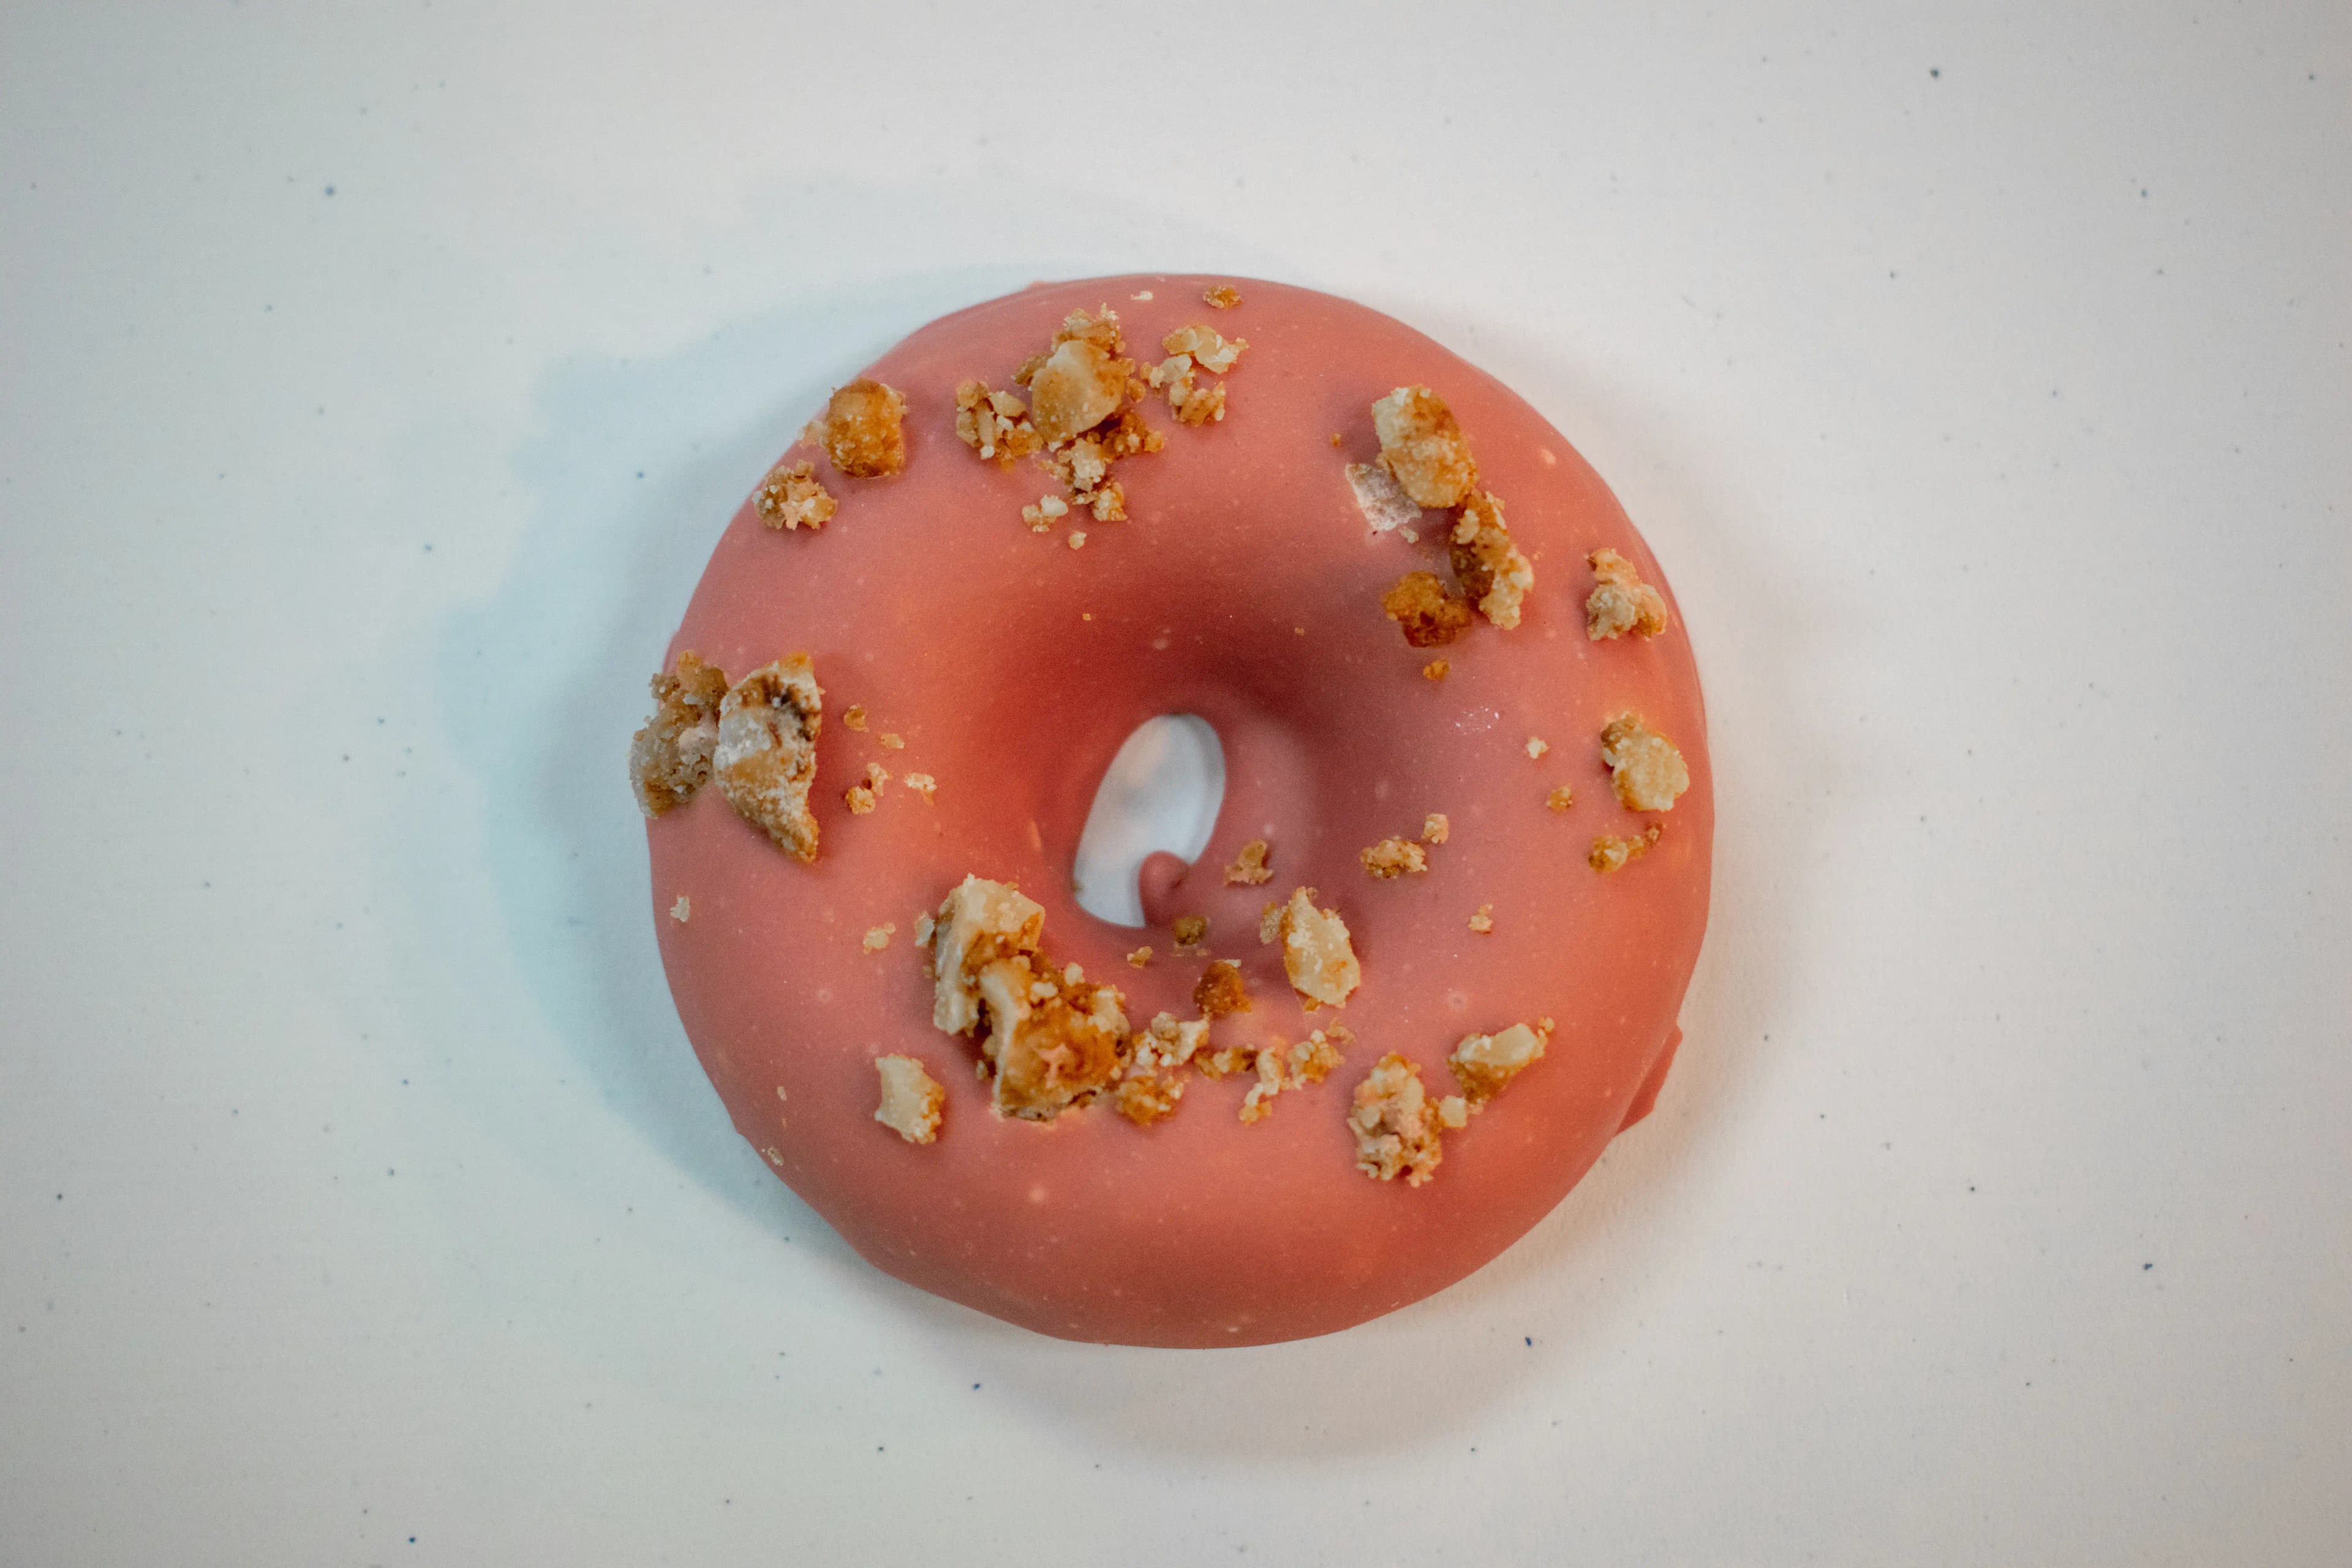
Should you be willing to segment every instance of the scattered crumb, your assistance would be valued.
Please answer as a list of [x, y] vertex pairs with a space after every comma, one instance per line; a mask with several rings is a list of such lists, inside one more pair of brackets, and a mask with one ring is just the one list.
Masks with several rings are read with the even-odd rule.
[[1447, 1130], [1459, 1130], [1466, 1125], [1472, 1106], [1461, 1095], [1444, 1097], [1436, 1102], [1436, 1115], [1441, 1125]]
[[1343, 436], [1338, 432], [1333, 432], [1329, 437], [1329, 443], [1335, 449], [1343, 446]]
[[1526, 744], [1525, 750], [1529, 758], [1538, 760], [1549, 751], [1549, 744], [1539, 737], [1530, 736]]
[[1635, 566], [1615, 550], [1604, 547], [1591, 553], [1587, 560], [1598, 581], [1586, 604], [1589, 639], [1618, 638], [1630, 631], [1644, 638], [1658, 636], [1668, 627], [1668, 616], [1663, 596], [1653, 587], [1642, 583]]
[[681, 893], [672, 905], [669, 913], [672, 919], [680, 923], [687, 923], [691, 919], [691, 904], [688, 896]]
[[1342, 1047], [1352, 1042], [1352, 1035], [1342, 1026], [1334, 1025], [1328, 1031], [1318, 1030], [1294, 1046], [1276, 1039], [1257, 1052], [1254, 1064], [1257, 1079], [1245, 1097], [1238, 1117], [1244, 1123], [1255, 1123], [1271, 1112], [1273, 1099], [1284, 1091], [1322, 1082], [1339, 1063]]
[[814, 465], [805, 460], [793, 464], [778, 463], [765, 477], [753, 494], [755, 510], [768, 528], [787, 531], [805, 527], [817, 531], [838, 510], [835, 500], [814, 477]]
[[1442, 1160], [1441, 1131], [1419, 1079], [1419, 1067], [1399, 1054], [1385, 1055], [1354, 1090], [1348, 1121], [1357, 1142], [1356, 1166], [1375, 1180], [1391, 1181], [1402, 1174], [1412, 1187], [1430, 1180]]
[[917, 1058], [899, 1055], [888, 1055], [875, 1058], [880, 1082], [880, 1101], [874, 1117], [910, 1143], [929, 1144], [935, 1141], [943, 1117], [946, 1092]]
[[1594, 838], [1588, 855], [1588, 864], [1595, 872], [1605, 873], [1616, 871], [1648, 850], [1661, 837], [1661, 826], [1653, 823], [1643, 834], [1633, 837], [1600, 836]]
[[1180, 916], [1173, 921], [1172, 933], [1178, 947], [1196, 947], [1205, 942], [1210, 927], [1206, 917], [1199, 915]]
[[1011, 886], [968, 876], [939, 909], [930, 948], [935, 984], [933, 1024], [946, 1032], [968, 1034], [985, 1020], [979, 1071], [994, 1079], [993, 1102], [1000, 1114], [1045, 1121], [1107, 1090], [1119, 1073], [1127, 1026], [1119, 994], [1110, 986], [1087, 984], [1073, 966], [1057, 972], [1042, 949], [1043, 908]]
[[1083, 531], [1073, 531], [1067, 537], [1067, 544], [1070, 549], [1075, 550], [1082, 549], [1087, 542], [1088, 535]]
[[1285, 906], [1280, 900], [1267, 902], [1262, 909], [1259, 928], [1260, 945], [1271, 944], [1279, 937]]
[[902, 781], [906, 787], [919, 794], [927, 805], [935, 805], [936, 782], [932, 775], [922, 773], [908, 773]]
[[1447, 1058], [1448, 1068], [1463, 1089], [1473, 1110], [1496, 1095], [1523, 1070], [1544, 1055], [1549, 1032], [1539, 1033], [1524, 1024], [1515, 1024], [1492, 1035], [1474, 1034], [1463, 1037]]
[[888, 947], [898, 928], [894, 922], [887, 922], [866, 930], [862, 940], [862, 950], [870, 952], [883, 951]]
[[1233, 862], [1223, 871], [1223, 883], [1227, 886], [1255, 886], [1263, 884], [1271, 879], [1270, 847], [1265, 839], [1255, 839], [1241, 846]]
[[1455, 640], [1472, 625], [1473, 615], [1466, 602], [1451, 593], [1435, 574], [1423, 570], [1407, 574], [1381, 596], [1382, 612], [1399, 623], [1408, 645], [1417, 647], [1446, 645]]
[[1353, 952], [1349, 929], [1336, 910], [1318, 909], [1314, 902], [1315, 889], [1304, 887], [1296, 889], [1281, 913], [1279, 928], [1286, 972], [1295, 990], [1314, 1003], [1341, 1005], [1360, 983], [1360, 966]]
[[1132, 966], [1139, 969], [1148, 966], [1154, 955], [1153, 949], [1147, 945], [1132, 951], [1127, 955], [1127, 962]]
[[1172, 356], [1187, 356], [1202, 369], [1220, 374], [1229, 374], [1248, 346], [1246, 340], [1237, 338], [1227, 340], [1214, 329], [1204, 325], [1194, 325], [1181, 328], [1166, 336], [1162, 343], [1163, 353]]
[[869, 379], [860, 379], [835, 391], [810, 433], [820, 441], [835, 468], [848, 477], [863, 478], [893, 475], [904, 469], [906, 455], [903, 425], [905, 400], [897, 390]]
[[1448, 841], [1450, 835], [1450, 818], [1444, 813], [1429, 813], [1425, 816], [1422, 837], [1424, 842], [1431, 845], [1442, 845]]
[[1637, 811], [1666, 811], [1690, 784], [1687, 767], [1678, 749], [1664, 736], [1648, 729], [1639, 716], [1628, 713], [1616, 718], [1604, 728], [1601, 738], [1602, 761], [1612, 768], [1613, 791], [1625, 808]]
[[1202, 297], [1204, 302], [1213, 308], [1222, 310], [1234, 308], [1241, 302], [1241, 296], [1232, 286], [1225, 284], [1215, 284], [1204, 290]]
[[1433, 681], [1443, 681], [1450, 671], [1450, 661], [1442, 658], [1433, 660], [1424, 666], [1422, 672], [1424, 678]]
[[1555, 813], [1564, 813], [1570, 809], [1574, 803], [1573, 790], [1570, 785], [1562, 784], [1552, 789], [1546, 797], [1546, 804], [1549, 809]]
[[721, 703], [712, 766], [720, 791], [741, 816], [766, 831], [773, 842], [803, 862], [813, 862], [818, 855], [818, 824], [807, 803], [817, 763], [815, 742], [822, 725], [822, 693], [807, 654], [795, 654], [751, 672], [729, 689]]
[[1034, 532], [1049, 531], [1055, 521], [1067, 514], [1070, 509], [1066, 502], [1055, 496], [1047, 493], [1034, 506], [1024, 506], [1021, 516]]
[[1424, 507], [1449, 508], [1461, 504], [1475, 484], [1476, 468], [1457, 422], [1444, 400], [1425, 386], [1399, 387], [1371, 405], [1381, 449], [1381, 459], [1412, 500]]
[[918, 913], [913, 921], [913, 935], [917, 943], [927, 949], [930, 947], [936, 928], [936, 922], [931, 913], [926, 910]]
[[1008, 468], [1018, 458], [1034, 455], [1044, 444], [1027, 413], [1027, 406], [1017, 395], [992, 390], [978, 381], [965, 380], [956, 389], [956, 435], [979, 456]]
[[1535, 583], [1532, 565], [1517, 547], [1503, 521], [1501, 501], [1491, 493], [1482, 492], [1466, 500], [1450, 534], [1449, 559], [1465, 594], [1494, 626], [1507, 629], [1519, 626], [1524, 600]]
[[1193, 991], [1192, 999], [1196, 1009], [1204, 1020], [1251, 1010], [1251, 1001], [1238, 964], [1231, 960], [1213, 960], [1207, 964]]
[[1423, 519], [1423, 509], [1409, 497], [1394, 477], [1378, 463], [1351, 463], [1345, 466], [1345, 476], [1366, 523], [1377, 533], [1403, 529], [1409, 531]]
[[885, 732], [879, 736], [879, 742], [885, 749], [900, 750], [904, 748], [906, 743], [902, 736], [894, 732]]
[[701, 660], [692, 650], [680, 651], [671, 673], [656, 675], [649, 683], [656, 707], [646, 725], [635, 732], [630, 748], [629, 768], [633, 789], [645, 816], [656, 817], [690, 799], [708, 782], [719, 737], [719, 713], [730, 685], [722, 670]]
[[1209, 1032], [1205, 1021], [1179, 1022], [1171, 1014], [1160, 1012], [1129, 1043], [1129, 1060], [1114, 1095], [1118, 1111], [1140, 1125], [1148, 1125], [1174, 1112], [1183, 1093], [1181, 1068], [1194, 1060]]
[[1468, 921], [1468, 929], [1478, 934], [1490, 934], [1495, 927], [1492, 916], [1493, 904], [1481, 904]]
[[1424, 874], [1428, 868], [1426, 852], [1421, 845], [1397, 837], [1391, 837], [1360, 851], [1360, 858], [1367, 873], [1376, 879], [1391, 879], [1409, 874]]
[[1031, 370], [1026, 381], [1032, 399], [1031, 416], [1038, 434], [1049, 447], [1070, 441], [1114, 415], [1125, 395], [1133, 363], [1118, 356], [1120, 342], [1117, 315], [1107, 307], [1095, 316], [1079, 310], [1066, 320], [1051, 351]]
[[876, 792], [865, 784], [853, 784], [845, 790], [844, 798], [848, 810], [854, 815], [866, 815], [875, 810], [877, 799]]
[[841, 720], [845, 729], [855, 731], [861, 732], [866, 731], [868, 718], [865, 706], [854, 704], [845, 710]]
[[891, 780], [891, 774], [879, 763], [868, 762], [865, 770], [867, 786], [878, 795]]

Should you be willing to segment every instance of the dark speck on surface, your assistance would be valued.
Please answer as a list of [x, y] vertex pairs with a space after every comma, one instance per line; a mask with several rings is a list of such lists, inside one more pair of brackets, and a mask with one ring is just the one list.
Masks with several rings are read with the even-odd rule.
[[333, 197], [336, 194], [336, 187], [331, 184], [324, 186], [324, 195], [328, 197]]
[[2152, 1270], [2155, 1266], [2152, 1261], [2143, 1262], [2143, 1271]]
[[1532, 1340], [1531, 1336], [1525, 1336], [1524, 1342], [1528, 1348], [1532, 1348]]
[[1929, 73], [1932, 79], [1940, 79], [1940, 68], [1930, 68]]

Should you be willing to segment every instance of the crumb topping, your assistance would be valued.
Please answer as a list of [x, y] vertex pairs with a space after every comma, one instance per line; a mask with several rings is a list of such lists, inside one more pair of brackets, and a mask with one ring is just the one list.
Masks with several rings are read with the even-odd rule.
[[1392, 879], [1405, 875], [1425, 873], [1428, 868], [1426, 852], [1420, 844], [1396, 837], [1391, 837], [1360, 851], [1360, 858], [1368, 874], [1375, 879]]
[[1259, 940], [1262, 946], [1272, 943], [1279, 938], [1286, 906], [1281, 900], [1268, 901], [1262, 909], [1259, 925]]
[[848, 810], [854, 815], [860, 816], [869, 814], [876, 808], [877, 798], [875, 790], [864, 784], [854, 784], [845, 789], [844, 799]]
[[1132, 966], [1139, 969], [1148, 966], [1154, 955], [1152, 948], [1147, 945], [1132, 951], [1127, 954], [1127, 962]]
[[1353, 952], [1349, 929], [1336, 910], [1317, 908], [1314, 889], [1301, 887], [1295, 891], [1280, 913], [1278, 928], [1286, 972], [1295, 990], [1312, 1002], [1340, 1006], [1361, 982], [1360, 965]]
[[1194, 989], [1192, 997], [1195, 1008], [1205, 1021], [1251, 1009], [1251, 1001], [1238, 963], [1229, 960], [1213, 960], [1206, 966]]
[[1588, 864], [1593, 871], [1604, 874], [1617, 870], [1646, 852], [1661, 837], [1662, 828], [1654, 823], [1643, 834], [1633, 837], [1607, 835], [1595, 837], [1588, 855]]
[[1049, 447], [1069, 441], [1103, 422], [1118, 410], [1135, 366], [1120, 355], [1121, 343], [1117, 314], [1106, 306], [1097, 315], [1079, 310], [1069, 315], [1042, 363], [1032, 367], [1026, 380], [1031, 397], [1031, 415], [1038, 434]]
[[1211, 286], [1204, 290], [1202, 297], [1204, 302], [1213, 309], [1224, 310], [1233, 308], [1241, 302], [1241, 294], [1230, 285], [1221, 283]]
[[1234, 861], [1223, 871], [1223, 883], [1227, 886], [1257, 886], [1271, 880], [1270, 847], [1265, 839], [1255, 839], [1240, 846]]
[[719, 737], [719, 710], [729, 689], [726, 676], [718, 667], [705, 663], [691, 649], [679, 652], [671, 673], [655, 675], [649, 682], [656, 710], [633, 737], [628, 759], [633, 790], [646, 817], [656, 817], [689, 800], [709, 780]]
[[1148, 1125], [1173, 1113], [1181, 1099], [1184, 1084], [1180, 1072], [1195, 1056], [1207, 1038], [1209, 1025], [1204, 1021], [1180, 1022], [1171, 1014], [1160, 1012], [1129, 1043], [1129, 1061], [1114, 1092], [1114, 1103], [1119, 1113], [1139, 1125]]
[[862, 950], [870, 952], [883, 951], [888, 947], [898, 928], [895, 922], [886, 922], [866, 930], [862, 940]]
[[867, 729], [867, 712], [863, 705], [853, 704], [841, 715], [844, 727], [853, 731], [863, 732]]
[[1588, 635], [1591, 640], [1619, 637], [1630, 632], [1645, 638], [1658, 636], [1668, 627], [1668, 616], [1662, 594], [1642, 582], [1633, 564], [1615, 550], [1604, 547], [1591, 553], [1587, 560], [1596, 577], [1596, 585], [1586, 603]]
[[1449, 536], [1449, 560], [1465, 593], [1494, 626], [1507, 629], [1519, 625], [1523, 602], [1535, 583], [1532, 565], [1518, 550], [1503, 521], [1501, 500], [1489, 492], [1480, 492], [1464, 504]]
[[909, 773], [904, 776], [903, 783], [905, 787], [920, 795], [926, 805], [935, 805], [936, 781], [932, 775], [925, 773]]
[[1376, 1180], [1391, 1181], [1402, 1175], [1411, 1186], [1418, 1186], [1433, 1176], [1442, 1159], [1442, 1131], [1436, 1109], [1430, 1104], [1419, 1079], [1419, 1067], [1399, 1054], [1386, 1054], [1355, 1089], [1348, 1121], [1356, 1140], [1356, 1167]]
[[903, 749], [906, 742], [900, 735], [891, 732], [885, 732], [879, 736], [879, 742], [885, 749], [895, 750]]
[[1531, 760], [1538, 760], [1550, 751], [1549, 743], [1537, 736], [1530, 736], [1526, 743], [1525, 749], [1528, 755]]
[[982, 458], [1009, 468], [1014, 460], [1035, 454], [1045, 443], [1028, 416], [1027, 405], [1016, 394], [993, 390], [976, 380], [964, 380], [955, 390], [956, 432], [960, 439]]
[[690, 921], [691, 913], [690, 900], [688, 895], [680, 893], [673, 904], [669, 911], [671, 918], [680, 923], [686, 923]]
[[1444, 400], [1426, 386], [1401, 386], [1371, 405], [1381, 449], [1381, 460], [1412, 500], [1424, 508], [1450, 508], [1462, 504], [1476, 481], [1476, 468], [1457, 421]]
[[1666, 811], [1689, 786], [1688, 769], [1679, 750], [1665, 737], [1647, 728], [1639, 716], [1628, 713], [1610, 721], [1601, 733], [1601, 758], [1612, 769], [1612, 790], [1625, 808], [1637, 811]]
[[813, 429], [837, 471], [853, 478], [887, 476], [903, 470], [906, 458], [903, 420], [906, 406], [904, 397], [895, 389], [869, 379], [861, 379], [836, 390]]
[[1010, 886], [968, 876], [939, 910], [931, 943], [935, 1025], [948, 1033], [970, 1033], [984, 1020], [981, 1068], [994, 1079], [993, 1102], [1000, 1114], [1046, 1121], [1108, 1089], [1120, 1072], [1127, 1029], [1120, 994], [1110, 986], [1088, 984], [1076, 964], [1057, 971], [1042, 949], [1043, 909]]
[[1450, 671], [1450, 661], [1440, 658], [1424, 665], [1422, 672], [1424, 678], [1432, 681], [1443, 681]]
[[1073, 531], [1067, 537], [1067, 547], [1073, 550], [1082, 549], [1086, 545], [1088, 535], [1083, 531]]
[[1477, 934], [1491, 934], [1494, 929], [1492, 911], [1494, 907], [1490, 902], [1480, 905], [1468, 921], [1468, 929]]
[[1058, 497], [1046, 493], [1035, 505], [1024, 506], [1022, 510], [1022, 517], [1034, 531], [1040, 532], [1049, 531], [1055, 522], [1068, 513], [1070, 509], [1067, 503]]
[[1172, 925], [1172, 934], [1178, 948], [1195, 947], [1205, 942], [1210, 927], [1206, 917], [1199, 915], [1177, 917]]
[[1410, 498], [1391, 473], [1378, 463], [1349, 463], [1344, 471], [1359, 509], [1370, 528], [1377, 533], [1413, 528], [1423, 520], [1423, 509]]
[[1181, 328], [1166, 336], [1161, 344], [1164, 354], [1174, 356], [1188, 356], [1202, 369], [1221, 375], [1229, 373], [1248, 346], [1247, 341], [1240, 338], [1226, 339], [1215, 329], [1203, 325], [1192, 325]]
[[1437, 576], [1423, 570], [1407, 574], [1381, 596], [1382, 612], [1399, 624], [1408, 645], [1417, 647], [1442, 646], [1454, 642], [1472, 624], [1473, 615], [1466, 602], [1451, 593]]
[[1564, 813], [1570, 809], [1574, 803], [1573, 790], [1570, 785], [1563, 784], [1554, 787], [1546, 796], [1547, 808], [1555, 813]]
[[1425, 816], [1422, 837], [1424, 842], [1431, 845], [1442, 845], [1448, 841], [1450, 835], [1450, 818], [1444, 813], [1430, 813]]
[[1448, 1068], [1462, 1088], [1471, 1109], [1477, 1109], [1508, 1085], [1522, 1071], [1544, 1055], [1549, 1030], [1539, 1032], [1525, 1024], [1515, 1024], [1494, 1034], [1473, 1034], [1463, 1037], [1447, 1058]]
[[818, 824], [807, 803], [817, 763], [815, 742], [822, 726], [822, 693], [807, 654], [794, 654], [750, 673], [730, 689], [721, 702], [712, 767], [722, 793], [740, 816], [763, 829], [776, 845], [803, 862], [813, 862], [818, 854]]
[[943, 1118], [946, 1092], [917, 1058], [900, 1055], [888, 1055], [875, 1058], [880, 1082], [880, 1100], [874, 1118], [911, 1144], [929, 1144], [935, 1141]]
[[754, 493], [755, 509], [768, 528], [785, 531], [805, 527], [816, 531], [835, 514], [837, 502], [814, 476], [814, 464], [805, 460], [792, 465], [779, 463], [767, 474]]
[[1257, 1081], [1248, 1090], [1239, 1112], [1239, 1120], [1251, 1125], [1271, 1113], [1273, 1099], [1284, 1091], [1322, 1082], [1339, 1064], [1342, 1048], [1354, 1038], [1344, 1026], [1334, 1025], [1328, 1031], [1318, 1030], [1293, 1046], [1276, 1039], [1257, 1052], [1254, 1065]]

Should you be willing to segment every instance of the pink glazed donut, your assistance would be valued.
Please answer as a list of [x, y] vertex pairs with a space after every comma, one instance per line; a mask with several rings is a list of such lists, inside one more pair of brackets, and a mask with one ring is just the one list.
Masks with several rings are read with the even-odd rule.
[[[1035, 286], [925, 325], [838, 394], [724, 531], [669, 648], [658, 711], [634, 752], [662, 956], [684, 1028], [743, 1138], [868, 1261], [900, 1280], [1045, 1335], [1170, 1348], [1266, 1343], [1343, 1330], [1433, 1293], [1483, 1266], [1541, 1219], [1659, 1092], [1707, 915], [1713, 803], [1699, 680], [1659, 569], [1608, 489], [1558, 431], [1503, 384], [1398, 321], [1338, 298], [1268, 282], [1153, 274]], [[1169, 712], [1205, 718], [1223, 743], [1228, 786], [1208, 849], [1193, 868], [1158, 856], [1143, 874], [1148, 929], [1108, 924], [1074, 900], [1075, 850], [1108, 761], [1140, 722]]]

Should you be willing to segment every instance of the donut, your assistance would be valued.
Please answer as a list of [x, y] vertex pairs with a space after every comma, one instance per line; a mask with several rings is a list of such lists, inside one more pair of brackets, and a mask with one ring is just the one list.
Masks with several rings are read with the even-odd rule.
[[[1338, 1331], [1428, 1296], [1482, 1267], [1541, 1219], [1659, 1093], [1706, 920], [1713, 810], [1704, 710], [1693, 656], [1663, 574], [1608, 489], [1565, 438], [1505, 385], [1399, 321], [1339, 298], [1259, 280], [1153, 274], [1035, 286], [924, 325], [834, 395], [728, 523], [658, 668], [653, 716], [631, 744], [660, 952], [683, 1028], [740, 1133], [864, 1258], [904, 1283], [1048, 1336], [1168, 1348], [1257, 1344]], [[1140, 876], [1147, 927], [1115, 926], [1080, 907], [1071, 881], [1079, 836], [1111, 756], [1141, 722], [1176, 712], [1205, 719], [1223, 745], [1227, 785], [1207, 850], [1192, 865], [1156, 855]]]

